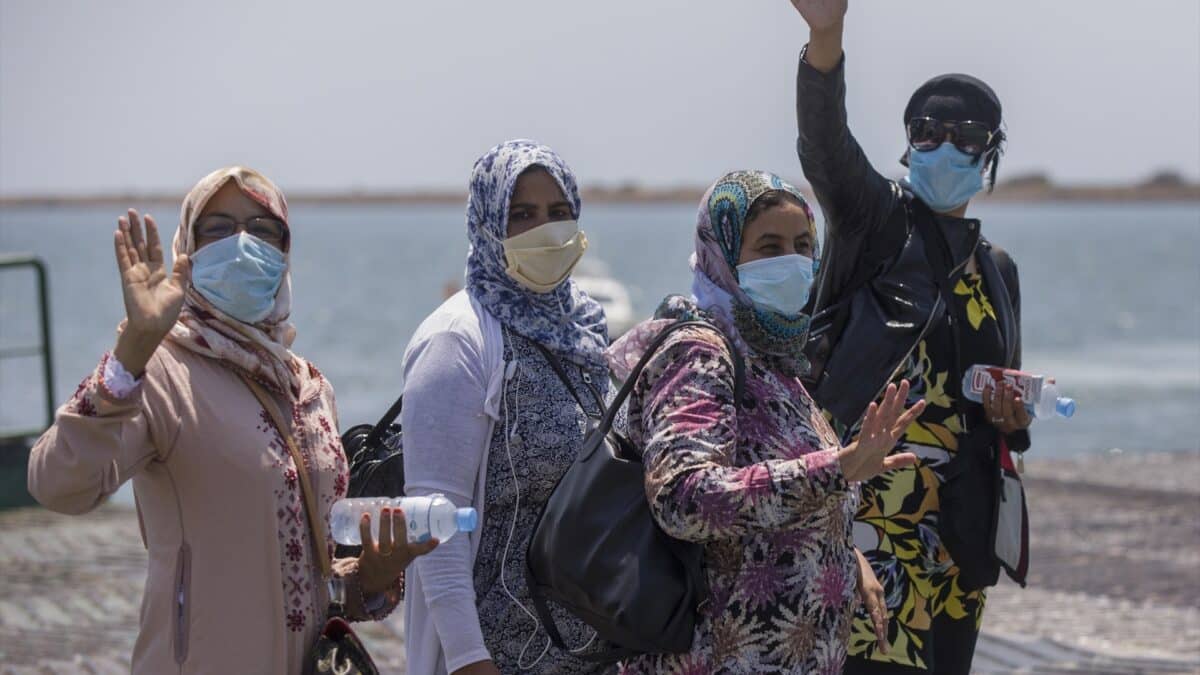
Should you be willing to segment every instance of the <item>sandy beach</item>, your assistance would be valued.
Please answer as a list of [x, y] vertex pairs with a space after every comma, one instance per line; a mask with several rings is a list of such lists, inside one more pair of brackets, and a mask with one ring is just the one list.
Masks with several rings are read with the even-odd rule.
[[[978, 672], [1200, 673], [1200, 452], [1140, 455], [1110, 454], [1085, 459], [1027, 460], [1026, 480], [1031, 510], [1031, 569], [1027, 589], [1006, 582], [991, 591], [975, 665]], [[37, 508], [0, 512], [0, 674], [128, 672], [146, 562], [132, 509], [105, 505], [85, 517], [66, 517]], [[398, 616], [377, 624], [359, 624], [359, 629], [385, 673], [404, 673], [403, 627]]]

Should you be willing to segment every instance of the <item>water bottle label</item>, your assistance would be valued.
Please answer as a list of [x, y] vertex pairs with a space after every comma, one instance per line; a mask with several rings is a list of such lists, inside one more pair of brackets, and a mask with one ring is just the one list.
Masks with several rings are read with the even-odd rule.
[[997, 383], [1006, 382], [1015, 386], [1023, 399], [1028, 403], [1034, 403], [1039, 402], [1044, 379], [1042, 376], [1011, 369], [1006, 369], [994, 366], [975, 365], [971, 368], [968, 389], [964, 394], [973, 394], [975, 398], [981, 397], [985, 389]]

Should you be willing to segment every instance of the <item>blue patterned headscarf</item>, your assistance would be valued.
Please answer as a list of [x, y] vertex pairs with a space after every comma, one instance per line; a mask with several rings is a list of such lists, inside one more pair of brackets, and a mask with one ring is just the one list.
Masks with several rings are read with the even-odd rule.
[[699, 308], [721, 317], [735, 328], [742, 343], [789, 374], [804, 374], [808, 365], [802, 351], [807, 335], [810, 319], [809, 315], [788, 316], [756, 306], [738, 285], [737, 268], [747, 216], [755, 201], [771, 192], [784, 192], [798, 200], [807, 217], [814, 244], [813, 260], [820, 261], [813, 212], [798, 189], [775, 175], [767, 172], [742, 170], [729, 173], [718, 179], [702, 197], [697, 220], [695, 252], [692, 260], [693, 274], [693, 295]]
[[593, 368], [605, 368], [603, 353], [608, 344], [606, 319], [601, 305], [586, 295], [570, 277], [549, 293], [536, 293], [521, 286], [507, 274], [502, 242], [507, 236], [509, 205], [518, 177], [533, 165], [543, 168], [555, 179], [572, 209], [572, 216], [578, 220], [581, 204], [575, 175], [552, 149], [533, 141], [521, 139], [508, 141], [491, 149], [476, 162], [471, 177], [467, 213], [467, 232], [470, 245], [467, 264], [466, 290], [510, 330], [543, 345], [559, 356]]

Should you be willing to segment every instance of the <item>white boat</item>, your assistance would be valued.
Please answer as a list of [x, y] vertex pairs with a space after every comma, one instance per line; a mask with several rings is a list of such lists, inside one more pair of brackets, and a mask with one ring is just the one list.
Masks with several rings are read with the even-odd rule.
[[[610, 339], [615, 339], [630, 329], [637, 321], [629, 292], [625, 286], [609, 274], [607, 266], [602, 261], [583, 259], [571, 276], [578, 286], [590, 297], [600, 303], [604, 310], [608, 324]], [[457, 281], [448, 281], [443, 288], [443, 298], [449, 298], [462, 288]]]

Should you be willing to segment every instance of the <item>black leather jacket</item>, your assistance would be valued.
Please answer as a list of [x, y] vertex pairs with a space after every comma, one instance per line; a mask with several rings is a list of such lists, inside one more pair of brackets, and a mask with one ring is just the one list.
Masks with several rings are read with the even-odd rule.
[[[820, 73], [801, 57], [797, 79], [798, 151], [804, 172], [825, 214], [826, 232], [819, 276], [809, 308], [814, 317], [807, 352], [813, 368], [807, 383], [816, 401], [847, 427], [853, 425], [896, 373], [929, 329], [941, 321], [954, 321], [946, 311], [935, 270], [943, 270], [947, 282], [974, 254], [996, 312], [1007, 356], [1006, 366], [1019, 369], [1021, 360], [1019, 283], [1016, 266], [1006, 252], [982, 238], [979, 221], [935, 215], [913, 194], [875, 171], [847, 127], [845, 101], [844, 60], [829, 74]], [[1009, 448], [1019, 452], [1030, 447], [1027, 431], [1008, 435]]]

